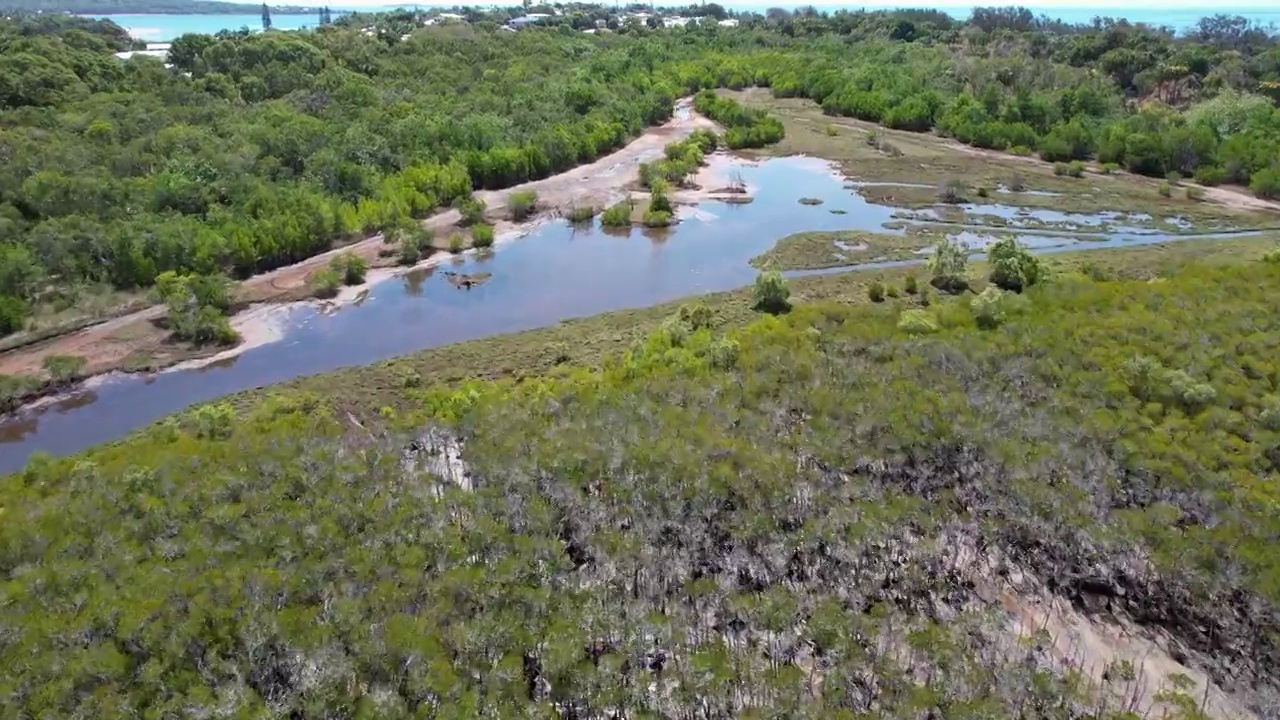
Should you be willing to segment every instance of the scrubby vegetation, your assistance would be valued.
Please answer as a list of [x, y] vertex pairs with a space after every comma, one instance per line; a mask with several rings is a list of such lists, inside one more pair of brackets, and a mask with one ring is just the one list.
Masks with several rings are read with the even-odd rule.
[[471, 227], [472, 245], [476, 248], [485, 248], [490, 247], [494, 244], [495, 238], [495, 230], [494, 226], [485, 224], [481, 224]]
[[508, 205], [512, 220], [517, 221], [522, 221], [526, 219], [536, 210], [537, 206], [538, 196], [536, 192], [531, 190], [523, 190], [512, 193], [508, 200]]
[[157, 276], [153, 291], [155, 299], [167, 307], [167, 321], [174, 337], [200, 345], [232, 345], [239, 339], [237, 333], [232, 329], [226, 316], [232, 307], [228, 279], [218, 275], [182, 275], [169, 271]]
[[[1160, 282], [1059, 279], [1022, 294], [1029, 307], [981, 330], [977, 296], [907, 313], [891, 306], [805, 305], [725, 335], [708, 309], [691, 307], [596, 373], [574, 369], [554, 378], [442, 388], [405, 384], [420, 410], [384, 437], [357, 432], [316, 397], [278, 396], [241, 415], [228, 405], [207, 405], [122, 444], [70, 460], [41, 460], [0, 486], [0, 508], [27, 521], [0, 523], [0, 565], [8, 578], [1, 644], [3, 715], [107, 716], [118, 707], [184, 715], [213, 711], [318, 717], [376, 709], [378, 717], [610, 708], [678, 717], [709, 706], [717, 718], [782, 708], [793, 717], [944, 715], [1012, 717], [1033, 706], [1037, 717], [1130, 718], [1115, 699], [1132, 692], [1141, 663], [1086, 681], [1043, 634], [1017, 638], [982, 597], [1002, 576], [1019, 575], [1004, 591], [1050, 594], [1103, 622], [1111, 615], [1170, 634], [1187, 664], [1209, 671], [1261, 716], [1276, 685], [1280, 593], [1274, 479], [1279, 463], [1277, 335], [1253, 330], [1277, 322], [1275, 265], [1191, 268]], [[1169, 680], [1163, 698], [1201, 698], [1200, 690]], [[876, 693], [852, 692], [855, 678]]]
[[[732, 311], [706, 303], [687, 307], [640, 334], [622, 322], [605, 329], [623, 351], [577, 366], [592, 338], [568, 330], [546, 349], [550, 375], [441, 385], [427, 363], [357, 389], [393, 399], [363, 422], [319, 393], [209, 404], [72, 459], [41, 458], [0, 484], [0, 717], [57, 717], [1066, 718], [1129, 720], [1142, 711], [1199, 719], [1211, 694], [1184, 677], [1151, 677], [1138, 658], [1097, 670], [1039, 626], [1018, 636], [1008, 610], [1056, 606], [1160, 636], [1171, 662], [1204, 673], [1258, 717], [1274, 717], [1280, 688], [1280, 332], [1280, 258], [1185, 267], [1156, 281], [1126, 279], [1102, 261], [1052, 274], [1010, 238], [989, 248], [986, 287], [973, 294], [967, 247], [942, 239], [928, 260], [928, 285], [887, 271], [865, 285], [843, 276], [841, 302], [818, 302], [779, 274], [786, 263], [832, 262], [833, 237], [814, 233], [777, 247]], [[1185, 40], [1128, 23], [1070, 28], [1015, 10], [977, 10], [966, 24], [932, 11], [748, 16], [739, 28], [645, 29], [588, 36], [561, 27], [503, 34], [486, 24], [422, 30], [410, 11], [384, 16], [391, 31], [367, 38], [352, 21], [314, 33], [187, 36], [174, 43], [171, 70], [148, 59], [115, 62], [127, 39], [109, 24], [57, 17], [0, 19], [0, 207], [0, 333], [20, 329], [50, 283], [87, 282], [151, 289], [175, 336], [199, 343], [231, 342], [229, 279], [314, 255], [351, 236], [406, 227], [439, 208], [454, 208], [477, 248], [494, 239], [476, 189], [509, 187], [600, 156], [669, 114], [680, 94], [723, 127], [729, 148], [755, 148], [782, 138], [782, 122], [713, 91], [754, 85], [819, 101], [825, 111], [1045, 159], [1079, 177], [1087, 160], [1163, 179], [1165, 196], [1185, 177], [1248, 184], [1262, 198], [1280, 195], [1280, 123], [1268, 90], [1277, 80], [1275, 39], [1246, 24], [1211, 19]], [[671, 221], [670, 186], [683, 182], [721, 139], [699, 132], [642, 169], [646, 225]], [[344, 254], [309, 278], [317, 295], [364, 280], [365, 261]], [[407, 264], [429, 251], [431, 236], [411, 231], [386, 235]], [[69, 382], [85, 370], [82, 357], [49, 356], [49, 382]], [[961, 204], [970, 188], [947, 180], [921, 194]], [[629, 227], [636, 209], [627, 201], [605, 210], [602, 225]], [[21, 398], [42, 381], [0, 377], [0, 397]], [[511, 193], [512, 218], [537, 206]], [[725, 313], [755, 316], [726, 331]], [[885, 156], [901, 151], [869, 135]]]

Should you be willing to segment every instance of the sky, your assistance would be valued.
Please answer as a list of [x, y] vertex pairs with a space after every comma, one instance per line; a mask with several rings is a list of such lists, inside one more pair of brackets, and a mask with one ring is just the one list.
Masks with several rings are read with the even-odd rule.
[[[902, 7], [970, 10], [974, 6], [995, 6], [1018, 5], [1037, 11], [1067, 8], [1076, 9], [1097, 9], [1100, 14], [1124, 14], [1125, 10], [1143, 9], [1148, 10], [1160, 9], [1183, 13], [1192, 10], [1206, 15], [1241, 10], [1275, 10], [1277, 3], [1273, 0], [1233, 0], [1220, 7], [1206, 6], [1203, 0], [1132, 0], [1121, 6], [1101, 0], [997, 0], [978, 2], [971, 0], [924, 0], [897, 2], [859, 2], [855, 0], [812, 0], [808, 2], [793, 0], [719, 0], [722, 5], [733, 7], [779, 7], [790, 8], [811, 4], [817, 7], [856, 7], [877, 8]], [[429, 0], [417, 4], [423, 7], [461, 5], [506, 5], [518, 4], [518, 0], [503, 0], [483, 2], [468, 2], [464, 0]], [[340, 0], [341, 7], [389, 7], [387, 0]], [[657, 5], [684, 5], [695, 0], [654, 0]], [[296, 4], [308, 4], [300, 0]], [[404, 3], [409, 7], [415, 3]]]

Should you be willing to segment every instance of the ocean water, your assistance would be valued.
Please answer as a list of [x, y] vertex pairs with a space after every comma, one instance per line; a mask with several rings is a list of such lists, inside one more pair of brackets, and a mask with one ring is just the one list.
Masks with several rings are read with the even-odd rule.
[[[223, 30], [235, 31], [245, 28], [255, 31], [262, 30], [261, 14], [207, 15], [200, 14], [178, 15], [146, 14], [122, 14], [95, 16], [112, 21], [126, 30], [134, 38], [152, 43], [168, 42], [182, 35], [192, 33], [214, 34]], [[314, 27], [318, 24], [318, 15], [313, 13], [296, 15], [272, 14], [273, 29], [292, 30]]]
[[[1123, 18], [1130, 21], [1171, 27], [1182, 32], [1194, 27], [1201, 17], [1211, 14], [1241, 15], [1263, 25], [1272, 24], [1280, 25], [1280, 8], [1273, 6], [1240, 6], [1164, 9], [1149, 7], [1064, 6], [1049, 8], [1032, 8], [1034, 12], [1073, 23], [1089, 24], [1095, 17]], [[130, 32], [133, 37], [150, 42], [167, 42], [185, 33], [216, 33], [222, 30], [261, 29], [261, 17], [257, 14], [227, 15], [195, 15], [119, 14], [99, 16], [113, 21]], [[314, 13], [297, 15], [273, 14], [273, 28], [285, 30], [315, 27], [318, 19]], [[819, 10], [826, 12], [841, 10], [878, 10], [899, 7], [925, 7], [926, 3], [876, 4], [831, 4], [815, 3]], [[770, 6], [793, 7], [801, 3], [764, 3], [721, 3], [732, 10], [762, 12]], [[351, 7], [331, 6], [333, 10], [358, 10], [364, 12], [378, 12], [400, 7], [430, 8], [430, 5], [397, 5]], [[958, 18], [968, 17], [973, 7], [956, 6], [939, 8]]]

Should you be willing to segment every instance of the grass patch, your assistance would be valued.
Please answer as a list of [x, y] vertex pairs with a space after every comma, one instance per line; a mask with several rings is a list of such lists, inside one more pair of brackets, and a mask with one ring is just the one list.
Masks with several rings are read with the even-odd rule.
[[[1181, 197], [1162, 197], [1157, 191], [1163, 181], [1126, 174], [1071, 176], [1071, 163], [1063, 168], [1068, 174], [1055, 176], [1054, 164], [1008, 155], [981, 152], [930, 134], [893, 130], [850, 118], [825, 116], [817, 104], [801, 98], [774, 98], [765, 88], [739, 91], [719, 91], [748, 107], [767, 110], [781, 119], [786, 134], [778, 144], [751, 152], [755, 157], [806, 155], [832, 160], [850, 177], [868, 181], [918, 183], [922, 177], [951, 178], [965, 182], [970, 187], [999, 187], [1016, 175], [1028, 191], [1060, 193], [1052, 197], [1029, 192], [1000, 194], [997, 201], [1002, 204], [1076, 212], [1099, 212], [1121, 208], [1132, 213], [1147, 213], [1157, 219], [1177, 215], [1192, 223], [1186, 233], [1227, 228], [1274, 228], [1280, 225], [1280, 216], [1235, 209], [1203, 202], [1189, 202]], [[938, 202], [935, 188], [865, 187], [859, 190], [870, 201], [905, 207], [928, 207]], [[835, 141], [825, 132], [828, 124], [839, 129], [841, 139]], [[887, 154], [880, 148], [888, 142], [895, 152]]]
[[908, 259], [916, 256], [915, 251], [930, 245], [934, 240], [931, 236], [926, 237], [855, 231], [814, 231], [793, 234], [780, 239], [770, 250], [752, 259], [751, 263], [754, 267], [787, 271], [835, 267], [874, 260]]

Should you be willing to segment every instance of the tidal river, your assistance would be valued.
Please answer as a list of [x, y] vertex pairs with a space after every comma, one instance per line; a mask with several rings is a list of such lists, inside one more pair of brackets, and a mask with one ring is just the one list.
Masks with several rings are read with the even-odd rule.
[[[790, 233], [815, 230], [864, 230], [886, 232], [881, 226], [892, 219], [895, 208], [868, 203], [818, 160], [792, 158], [734, 165], [757, 199], [750, 204], [704, 203], [690, 210], [676, 229], [656, 234], [638, 229], [620, 234], [552, 222], [482, 258], [466, 257], [458, 264], [376, 283], [364, 301], [326, 316], [308, 305], [292, 311], [282, 340], [250, 350], [226, 363], [152, 375], [116, 375], [61, 401], [22, 413], [0, 424], [0, 475], [20, 469], [34, 451], [65, 455], [109, 441], [191, 405], [237, 392], [346, 366], [365, 364], [426, 348], [545, 326], [570, 318], [662, 303], [690, 295], [734, 289], [751, 283], [757, 271], [748, 262]], [[1041, 251], [1167, 241], [1169, 236], [1136, 229], [1110, 234], [1104, 243], [1044, 234], [1026, 236]], [[454, 289], [440, 274], [445, 270], [493, 273], [490, 281], [471, 290]], [[1044, 213], [1044, 220], [1067, 220], [1086, 229], [1105, 217]], [[1011, 215], [1013, 208], [995, 205], [968, 208], [977, 213]], [[798, 204], [801, 197], [819, 198], [824, 204], [812, 206]]]

